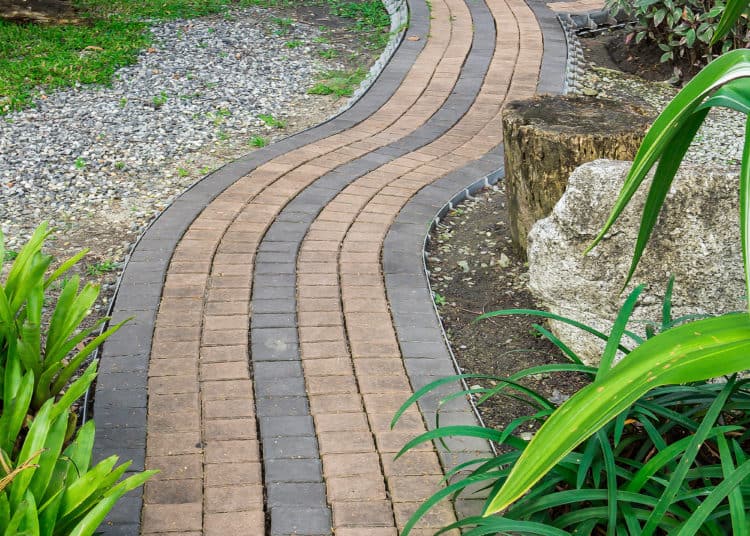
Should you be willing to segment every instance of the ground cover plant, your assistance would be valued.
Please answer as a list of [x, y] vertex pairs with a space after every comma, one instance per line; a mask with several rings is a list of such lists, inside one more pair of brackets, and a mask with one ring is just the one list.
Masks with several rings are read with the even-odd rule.
[[[138, 53], [151, 45], [151, 37], [147, 29], [149, 24], [159, 20], [186, 19], [224, 12], [232, 8], [256, 6], [284, 8], [306, 3], [319, 3], [323, 0], [74, 0], [74, 18], [54, 24], [40, 24], [22, 23], [0, 19], [0, 115], [29, 106], [34, 99], [58, 88], [69, 87], [79, 84], [109, 84], [117, 68], [136, 62]], [[382, 3], [377, 0], [363, 2], [331, 2], [329, 8], [333, 14], [355, 20], [355, 26], [368, 46], [378, 48], [387, 40], [390, 20]], [[277, 31], [286, 32], [293, 21], [285, 17], [277, 17]], [[161, 96], [155, 96], [153, 106], [158, 107], [163, 104]]]
[[[95, 423], [91, 420], [78, 429], [75, 406], [96, 377], [97, 362], [88, 358], [121, 323], [97, 333], [106, 318], [83, 330], [81, 325], [98, 295], [97, 285], [86, 284], [81, 288], [78, 277], [64, 278], [69, 269], [82, 258], [84, 252], [63, 263], [48, 274], [53, 259], [42, 252], [44, 242], [50, 233], [43, 223], [16, 256], [0, 288], [0, 526], [5, 536], [85, 536], [94, 534], [106, 515], [125, 493], [143, 484], [155, 471], [139, 473], [119, 481], [129, 467], [130, 461], [117, 466], [118, 457], [113, 456], [92, 465]], [[60, 280], [62, 289], [55, 303], [46, 303], [45, 289]], [[42, 320], [44, 308], [53, 308], [46, 326]], [[0, 271], [5, 253], [0, 233]]]
[[322, 73], [320, 79], [307, 93], [317, 95], [333, 95], [337, 97], [349, 97], [364, 79], [366, 74], [362, 69], [356, 69], [350, 72], [332, 71]]
[[[671, 290], [667, 292], [661, 328], [647, 331], [645, 341], [627, 330], [627, 322], [641, 290], [638, 286], [627, 298], [611, 331], [607, 335], [570, 320], [558, 317], [607, 341], [599, 367], [585, 367], [568, 348], [540, 325], [537, 330], [557, 344], [573, 363], [540, 367], [497, 380], [501, 387], [490, 390], [476, 390], [481, 400], [510, 390], [535, 408], [535, 413], [501, 430], [472, 427], [440, 427], [406, 444], [402, 453], [427, 440], [454, 435], [480, 436], [510, 448], [494, 458], [472, 462], [458, 469], [479, 464], [466, 476], [434, 496], [412, 517], [405, 534], [434, 502], [475, 484], [485, 484], [487, 500], [483, 516], [459, 521], [455, 526], [474, 526], [466, 534], [512, 533], [517, 534], [748, 534], [750, 528], [745, 505], [750, 498], [747, 413], [747, 380], [734, 375], [750, 367], [750, 314], [743, 312], [686, 322], [671, 319]], [[733, 50], [716, 59], [692, 79], [659, 116], [646, 136], [610, 216], [593, 245], [602, 240], [651, 169], [655, 168], [626, 285], [642, 255], [678, 167], [711, 106], [724, 106], [747, 114], [750, 110], [750, 50]], [[591, 376], [592, 382], [558, 407], [518, 382], [527, 374], [575, 371]], [[746, 287], [750, 289], [750, 241], [748, 207], [750, 196], [750, 140], [746, 135], [740, 174], [740, 220]], [[729, 3], [713, 38], [716, 44], [729, 30], [748, 4], [742, 0]], [[528, 419], [544, 423], [529, 442], [512, 435], [513, 430]], [[404, 407], [441, 383], [437, 382], [414, 395]], [[482, 315], [486, 317], [522, 311], [503, 311]], [[616, 363], [618, 351], [626, 355]]]

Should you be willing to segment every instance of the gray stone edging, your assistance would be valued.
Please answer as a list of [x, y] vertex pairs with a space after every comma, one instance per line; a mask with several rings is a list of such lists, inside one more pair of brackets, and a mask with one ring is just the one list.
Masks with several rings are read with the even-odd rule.
[[373, 84], [400, 44], [404, 37], [406, 28], [409, 23], [409, 10], [406, 0], [382, 0], [389, 14], [391, 20], [390, 29], [390, 39], [383, 52], [378, 59], [371, 67], [363, 81], [350, 98], [344, 108], [347, 109], [353, 105]]
[[592, 30], [605, 25], [621, 24], [628, 19], [622, 10], [613, 16], [607, 8], [584, 13], [559, 13], [557, 17], [563, 29], [565, 35], [568, 57], [566, 68], [564, 93], [578, 93], [580, 89], [580, 77], [585, 73], [585, 60], [581, 43], [577, 33], [584, 28]]
[[[116, 453], [122, 460], [133, 460], [130, 471], [143, 471], [145, 464], [147, 409], [147, 375], [152, 336], [164, 281], [171, 256], [180, 238], [206, 205], [234, 182], [260, 165], [292, 150], [343, 131], [360, 122], [379, 109], [396, 90], [423, 47], [425, 42], [402, 41], [400, 33], [392, 37], [393, 45], [381, 67], [380, 74], [365, 93], [352, 105], [324, 123], [288, 137], [227, 164], [198, 181], [175, 200], [151, 223], [134, 244], [119, 278], [109, 311], [113, 323], [129, 317], [136, 317], [108, 339], [99, 352], [100, 363], [93, 406], [97, 438], [94, 449], [95, 462]], [[139, 532], [143, 490], [139, 487], [120, 500], [100, 528], [101, 534], [136, 536]], [[421, 14], [414, 0], [408, 0], [412, 11], [410, 25], [428, 24], [427, 13]]]

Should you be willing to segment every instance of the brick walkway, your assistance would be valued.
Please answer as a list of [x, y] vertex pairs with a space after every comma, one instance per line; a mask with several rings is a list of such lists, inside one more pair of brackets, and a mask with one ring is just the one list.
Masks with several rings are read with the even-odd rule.
[[[562, 89], [565, 41], [552, 13], [539, 0], [432, 0], [431, 5], [410, 1], [410, 24], [406, 38], [376, 83], [359, 102], [334, 120], [256, 152], [217, 171], [180, 197], [152, 226], [134, 250], [120, 284], [114, 318], [137, 317], [105, 344], [95, 401], [99, 452], [134, 459], [133, 469], [160, 468], [159, 476], [120, 503], [103, 528], [104, 534], [281, 535], [395, 536], [421, 502], [439, 486], [445, 468], [490, 450], [482, 441], [448, 441], [450, 451], [428, 444], [394, 462], [393, 457], [406, 441], [434, 426], [437, 394], [406, 413], [395, 430], [388, 428], [394, 412], [415, 389], [454, 370], [432, 303], [422, 267], [422, 244], [431, 220], [450, 199], [497, 176], [502, 164], [500, 109], [507, 100]], [[412, 534], [430, 534], [456, 517], [453, 507], [443, 504], [433, 509]], [[474, 423], [470, 406], [459, 398], [445, 408], [442, 423]], [[463, 514], [479, 511], [480, 501], [466, 500], [455, 506]]]

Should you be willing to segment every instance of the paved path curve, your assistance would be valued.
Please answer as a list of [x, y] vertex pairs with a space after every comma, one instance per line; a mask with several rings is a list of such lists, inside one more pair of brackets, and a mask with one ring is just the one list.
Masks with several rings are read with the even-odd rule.
[[[411, 0], [408, 34], [377, 81], [355, 105], [333, 120], [255, 152], [214, 172], [185, 193], [157, 219], [134, 249], [121, 280], [113, 314], [114, 320], [135, 316], [104, 348], [95, 398], [98, 452], [134, 460], [133, 469], [161, 468], [160, 476], [122, 501], [103, 528], [104, 534], [279, 535], [395, 536], [414, 510], [439, 485], [444, 469], [489, 449], [480, 441], [451, 441], [449, 451], [428, 444], [394, 462], [392, 457], [406, 441], [434, 426], [436, 395], [406, 413], [394, 431], [388, 426], [395, 409], [417, 388], [454, 370], [427, 287], [422, 258], [424, 237], [433, 219], [450, 201], [500, 177], [502, 164], [500, 110], [507, 100], [562, 90], [566, 41], [552, 13], [541, 0]], [[430, 534], [455, 518], [454, 509], [446, 504], [434, 508], [412, 534]], [[443, 412], [441, 423], [472, 423], [474, 416], [465, 400], [454, 400]], [[464, 501], [455, 507], [463, 514], [477, 510], [479, 501]]]

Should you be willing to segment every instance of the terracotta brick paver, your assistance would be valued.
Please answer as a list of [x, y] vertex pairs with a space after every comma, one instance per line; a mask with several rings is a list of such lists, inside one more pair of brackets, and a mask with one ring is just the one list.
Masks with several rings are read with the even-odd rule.
[[[100, 431], [114, 442], [121, 427], [130, 427], [136, 442], [121, 445], [121, 455], [135, 458], [134, 468], [159, 468], [162, 472], [113, 514], [103, 529], [105, 534], [186, 534], [395, 536], [422, 502], [441, 485], [445, 469], [469, 457], [490, 452], [482, 441], [450, 439], [451, 453], [426, 441], [396, 460], [395, 455], [408, 441], [434, 426], [434, 403], [410, 407], [393, 429], [389, 422], [403, 402], [430, 379], [453, 372], [442, 339], [421, 272], [414, 274], [409, 255], [421, 255], [421, 239], [435, 212], [455, 193], [451, 177], [465, 175], [459, 184], [468, 184], [495, 170], [501, 142], [500, 110], [509, 99], [525, 97], [556, 83], [539, 82], [540, 74], [558, 71], [564, 60], [555, 44], [563, 42], [546, 7], [537, 0], [432, 0], [431, 5], [411, 1], [407, 36], [375, 85], [346, 113], [324, 125], [261, 150], [222, 169], [179, 198], [152, 227], [132, 255], [116, 301], [115, 319], [135, 314], [139, 319], [110, 340], [105, 349], [95, 408]], [[456, 519], [453, 505], [441, 502], [426, 514], [411, 534], [429, 534]], [[464, 399], [447, 405], [446, 423], [472, 423], [474, 418]], [[110, 387], [119, 373], [145, 375], [141, 390]], [[458, 503], [461, 514], [478, 507], [477, 499]]]

